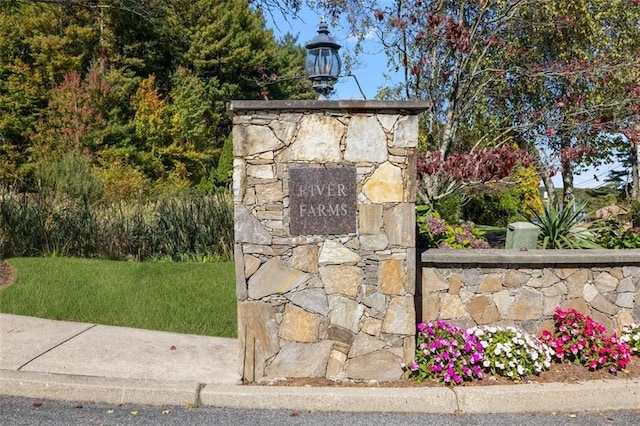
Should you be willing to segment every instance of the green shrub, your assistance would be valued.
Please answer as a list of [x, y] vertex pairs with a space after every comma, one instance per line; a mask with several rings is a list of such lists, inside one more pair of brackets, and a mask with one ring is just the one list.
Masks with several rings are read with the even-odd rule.
[[138, 200], [104, 204], [92, 203], [85, 197], [75, 199], [36, 194], [17, 194], [5, 191], [0, 193], [0, 239], [3, 243], [0, 252], [1, 258], [49, 255], [92, 257], [112, 259], [134, 258], [139, 260], [169, 258], [175, 260], [215, 258], [230, 259], [232, 255], [233, 239], [233, 206], [231, 194], [227, 191], [203, 195], [185, 195], [150, 201]]
[[448, 223], [456, 223], [462, 220], [462, 197], [458, 194], [454, 193], [436, 201], [434, 206], [434, 210], [438, 212], [440, 217]]
[[587, 249], [602, 248], [595, 241], [594, 233], [599, 230], [595, 227], [589, 227], [584, 222], [584, 210], [587, 203], [583, 203], [577, 206], [573, 201], [562, 207], [552, 205], [545, 208], [544, 213], [532, 212], [535, 218], [533, 222], [540, 228], [539, 241], [542, 249]]
[[603, 248], [610, 249], [629, 249], [640, 248], [640, 228], [625, 228], [624, 225], [617, 221], [613, 220], [607, 220], [602, 223], [598, 230], [594, 231], [594, 241]]
[[417, 206], [417, 216], [418, 230], [421, 246], [431, 248], [475, 249], [480, 248], [490, 248], [488, 243], [484, 237], [484, 231], [481, 230], [474, 226], [472, 222], [466, 222], [455, 225], [449, 225], [441, 218], [437, 212], [433, 212], [426, 206]]
[[639, 200], [635, 200], [631, 203], [631, 207], [629, 213], [629, 217], [632, 223], [633, 227], [640, 227], [640, 202]]
[[466, 219], [476, 223], [495, 226], [505, 227], [510, 223], [522, 219], [523, 216], [520, 210], [522, 203], [513, 190], [506, 188], [497, 192], [487, 192], [471, 195], [468, 202], [462, 208], [462, 213]]

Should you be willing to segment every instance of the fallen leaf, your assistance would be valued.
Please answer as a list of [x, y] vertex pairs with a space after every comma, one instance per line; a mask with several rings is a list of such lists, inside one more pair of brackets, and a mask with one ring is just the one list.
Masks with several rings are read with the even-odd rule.
[[170, 348], [171, 351], [172, 349], [172, 351], [177, 349], [176, 346], [172, 345]]
[[37, 408], [41, 407], [44, 404], [41, 402], [33, 402], [32, 405], [32, 407]]
[[290, 417], [299, 417], [299, 414], [296, 412], [292, 412], [294, 413], [291, 413]]
[[131, 414], [135, 416], [136, 415], [138, 415], [139, 411], [137, 410], [133, 410], [132, 409]]

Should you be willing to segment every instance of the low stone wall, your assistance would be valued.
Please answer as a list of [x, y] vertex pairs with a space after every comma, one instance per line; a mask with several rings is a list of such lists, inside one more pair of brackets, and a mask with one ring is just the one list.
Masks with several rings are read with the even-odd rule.
[[640, 321], [640, 250], [536, 250], [526, 251], [504, 250], [457, 250], [429, 249], [421, 254], [421, 291], [418, 295], [418, 319], [423, 321], [440, 319], [464, 327], [479, 325], [512, 325], [534, 334], [553, 327], [553, 315], [556, 307], [573, 308], [588, 315], [611, 331], [619, 331], [623, 325]]

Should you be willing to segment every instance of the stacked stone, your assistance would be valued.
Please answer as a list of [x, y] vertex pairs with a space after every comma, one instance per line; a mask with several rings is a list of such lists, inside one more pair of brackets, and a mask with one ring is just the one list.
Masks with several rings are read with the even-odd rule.
[[[475, 263], [470, 257], [465, 262], [455, 266], [450, 265], [457, 255], [449, 250], [439, 255], [439, 259], [447, 259], [444, 265], [438, 266], [436, 261], [422, 265], [422, 320], [440, 319], [465, 327], [480, 325], [511, 325], [537, 335], [544, 329], [552, 330], [555, 308], [559, 306], [564, 309], [573, 308], [602, 324], [610, 331], [620, 331], [623, 326], [640, 320], [640, 266], [602, 266], [604, 256], [624, 265], [624, 260], [613, 260], [617, 255], [611, 251], [593, 250], [583, 250], [577, 266], [575, 256], [579, 254], [574, 250], [570, 265], [563, 265], [558, 261], [567, 251], [537, 251], [536, 256], [543, 254], [547, 264], [518, 266], [513, 258], [508, 267], [502, 266], [511, 253], [525, 263], [530, 262], [525, 254], [503, 250], [495, 265], [491, 265], [492, 250], [477, 250]], [[625, 250], [626, 257], [633, 258], [633, 253]], [[634, 249], [636, 260], [640, 253]], [[430, 250], [429, 257], [436, 255]]]
[[[415, 153], [417, 142], [417, 112], [402, 113], [392, 108], [398, 103], [313, 101], [309, 102], [233, 102], [235, 245], [239, 334], [243, 377], [247, 382], [296, 377], [324, 377], [334, 380], [395, 380], [403, 375], [401, 364], [413, 359], [415, 324]], [[290, 228], [289, 170], [301, 167], [330, 169], [345, 166], [355, 169], [357, 209], [353, 232], [333, 235], [291, 235]]]

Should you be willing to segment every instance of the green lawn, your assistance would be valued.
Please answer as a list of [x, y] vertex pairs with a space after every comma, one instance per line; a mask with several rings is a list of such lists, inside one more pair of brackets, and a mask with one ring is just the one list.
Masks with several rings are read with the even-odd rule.
[[50, 257], [46, 258], [12, 258], [5, 261], [16, 270], [16, 280], [13, 284], [0, 291], [0, 312], [45, 318], [170, 331], [182, 333], [228, 337], [237, 337], [234, 264], [231, 262], [194, 263], [190, 262], [132, 262]]

